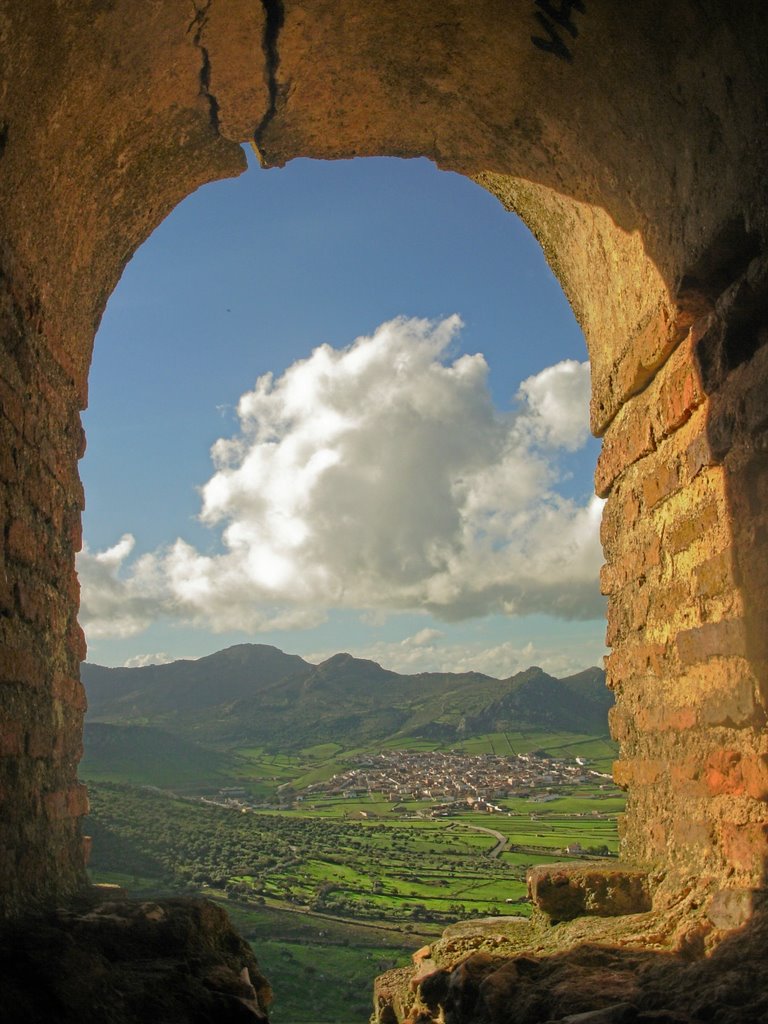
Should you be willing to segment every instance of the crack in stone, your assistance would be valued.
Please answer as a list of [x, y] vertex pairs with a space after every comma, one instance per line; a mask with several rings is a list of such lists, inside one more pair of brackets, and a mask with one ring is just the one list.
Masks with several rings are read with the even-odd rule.
[[202, 37], [207, 21], [207, 15], [214, 0], [206, 0], [201, 6], [195, 5], [195, 14], [187, 29], [188, 33], [194, 30], [193, 45], [201, 52], [201, 66], [199, 74], [199, 95], [205, 97], [209, 105], [210, 123], [216, 133], [220, 135], [219, 114], [219, 104], [214, 94], [210, 92], [211, 65], [209, 52], [202, 42]]
[[279, 90], [277, 79], [277, 70], [279, 66], [280, 60], [277, 44], [279, 35], [285, 21], [285, 13], [283, 0], [261, 0], [265, 15], [265, 22], [262, 40], [262, 48], [264, 54], [269, 103], [268, 108], [254, 133], [254, 149], [261, 160], [260, 147], [260, 142], [268, 126], [276, 115]]

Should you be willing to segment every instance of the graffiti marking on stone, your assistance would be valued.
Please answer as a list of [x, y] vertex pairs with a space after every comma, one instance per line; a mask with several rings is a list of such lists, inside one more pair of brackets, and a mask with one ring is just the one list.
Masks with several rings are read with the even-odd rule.
[[573, 19], [573, 11], [584, 13], [585, 7], [583, 0], [535, 0], [534, 6], [539, 9], [532, 13], [546, 35], [531, 36], [531, 40], [536, 47], [565, 61], [572, 62], [573, 56], [571, 51], [563, 40], [559, 30], [566, 32], [574, 39], [578, 36], [578, 28]]

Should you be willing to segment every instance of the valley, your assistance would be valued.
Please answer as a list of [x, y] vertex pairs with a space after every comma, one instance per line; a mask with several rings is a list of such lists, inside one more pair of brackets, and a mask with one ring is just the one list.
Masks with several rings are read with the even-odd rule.
[[[326, 670], [323, 688], [293, 684], [306, 698], [306, 707], [293, 707], [294, 741], [284, 750], [280, 741], [259, 742], [242, 726], [258, 709], [248, 707], [246, 678], [237, 681], [240, 727], [233, 729], [231, 681], [183, 692], [179, 679], [178, 663], [172, 667], [173, 688], [185, 695], [175, 712], [156, 674], [143, 691], [146, 670], [116, 670], [125, 700], [103, 691], [93, 703], [81, 773], [90, 790], [91, 871], [93, 879], [147, 894], [200, 893], [225, 904], [252, 943], [278, 993], [272, 1017], [279, 1024], [359, 1021], [369, 1010], [370, 978], [388, 967], [407, 962], [411, 952], [452, 923], [474, 917], [528, 914], [525, 873], [532, 864], [616, 854], [616, 820], [625, 800], [608, 775], [616, 750], [596, 712], [601, 680], [593, 674], [593, 719], [604, 728], [591, 733], [562, 728], [573, 716], [557, 707], [549, 692], [562, 683], [534, 669], [524, 673], [523, 688], [530, 698], [526, 716], [512, 717], [516, 682], [483, 679], [460, 707], [431, 697], [429, 722], [414, 730], [415, 707], [403, 699], [405, 683], [397, 682], [405, 728], [370, 739], [383, 723], [380, 693], [370, 700], [371, 663], [365, 663], [357, 681], [347, 655], [341, 680]], [[330, 741], [321, 708], [339, 709], [342, 689], [346, 706], [356, 706], [360, 729], [339, 729]], [[348, 1006], [329, 996], [351, 985]], [[466, 728], [468, 718], [490, 725], [488, 733]], [[450, 678], [443, 683], [447, 694], [462, 693]], [[423, 693], [411, 679], [424, 720]], [[358, 974], [368, 979], [362, 989], [353, 983]], [[366, 1006], [357, 1006], [355, 992], [362, 992]]]

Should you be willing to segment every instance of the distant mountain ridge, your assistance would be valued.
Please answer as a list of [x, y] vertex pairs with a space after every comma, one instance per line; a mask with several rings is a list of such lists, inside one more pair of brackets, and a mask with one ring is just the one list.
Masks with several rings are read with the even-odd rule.
[[300, 657], [286, 654], [271, 645], [237, 645], [196, 660], [179, 660], [166, 664], [132, 668], [108, 668], [84, 662], [81, 667], [81, 677], [86, 687], [91, 710], [103, 707], [122, 718], [135, 703], [147, 715], [212, 707], [221, 703], [255, 696], [260, 682], [271, 686], [314, 667]]
[[607, 714], [614, 698], [605, 686], [604, 671], [595, 667], [559, 680], [535, 666], [501, 681], [481, 673], [424, 673], [405, 675], [384, 669], [375, 662], [339, 653], [316, 666], [267, 644], [240, 644], [200, 659], [139, 668], [107, 668], [83, 662], [81, 673], [89, 700], [89, 722], [153, 725], [205, 744], [272, 744], [288, 751], [331, 740], [347, 743], [415, 736], [448, 740], [514, 729], [575, 732], [595, 735], [608, 733]]

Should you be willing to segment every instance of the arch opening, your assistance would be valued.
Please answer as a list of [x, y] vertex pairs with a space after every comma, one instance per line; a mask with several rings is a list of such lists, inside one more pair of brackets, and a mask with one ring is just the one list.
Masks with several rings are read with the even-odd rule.
[[[512, 329], [512, 325], [503, 323], [507, 317], [494, 309], [488, 309], [487, 305], [494, 306], [493, 301], [488, 294], [491, 288], [506, 284], [506, 275], [510, 271], [502, 267], [497, 269], [489, 268], [477, 276], [482, 276], [482, 286], [484, 290], [481, 297], [481, 301], [468, 310], [461, 297], [457, 294], [461, 280], [475, 269], [484, 256], [485, 261], [495, 258], [483, 248], [482, 237], [479, 231], [475, 234], [470, 234], [470, 224], [482, 208], [472, 205], [471, 210], [460, 217], [457, 210], [445, 206], [450, 198], [442, 194], [436, 199], [430, 198], [429, 205], [435, 208], [432, 214], [423, 213], [427, 201], [422, 193], [414, 193], [411, 202], [407, 203], [408, 209], [407, 219], [411, 220], [416, 214], [421, 209], [424, 222], [420, 226], [422, 231], [430, 231], [435, 229], [432, 225], [431, 217], [445, 221], [455, 217], [468, 233], [464, 241], [464, 247], [469, 253], [472, 266], [463, 264], [454, 271], [456, 280], [454, 284], [450, 285], [443, 281], [438, 290], [426, 283], [419, 288], [419, 301], [437, 303], [432, 306], [419, 306], [415, 308], [411, 305], [404, 306], [408, 311], [424, 313], [436, 309], [440, 310], [445, 309], [445, 294], [449, 295], [450, 301], [463, 311], [470, 324], [477, 319], [480, 313], [485, 317], [483, 322], [486, 333], [489, 325], [496, 325], [495, 329], [503, 335], [508, 334]], [[385, 669], [398, 668], [406, 672], [425, 671], [433, 671], [440, 668], [447, 670], [455, 669], [460, 667], [464, 669], [481, 669], [490, 674], [503, 678], [512, 675], [517, 669], [526, 669], [532, 663], [541, 663], [543, 651], [530, 649], [518, 655], [519, 659], [515, 662], [492, 664], [488, 658], [479, 663], [471, 661], [471, 651], [460, 653], [458, 643], [454, 642], [451, 654], [442, 655], [442, 659], [437, 662], [428, 659], [438, 657], [438, 651], [429, 651], [424, 643], [403, 646], [401, 641], [410, 639], [409, 634], [398, 634], [395, 642], [389, 644], [388, 648], [390, 657], [399, 650], [402, 655], [409, 655], [409, 663], [397, 665], [386, 659], [386, 655], [376, 650], [357, 649], [356, 653], [360, 656], [374, 656], [383, 663]], [[513, 376], [511, 372], [508, 381], [496, 385], [495, 390], [499, 396], [503, 395], [507, 398], [517, 390], [517, 385], [520, 379], [527, 377], [531, 380], [539, 380], [544, 383], [545, 378], [535, 374], [530, 374], [528, 370], [543, 369], [543, 360], [547, 362], [557, 361], [560, 365], [564, 356], [571, 356], [566, 367], [571, 371], [583, 372], [585, 367], [578, 368], [578, 360], [571, 357], [583, 354], [578, 351], [573, 351], [570, 346], [565, 350], [558, 349], [556, 354], [545, 356], [542, 351], [543, 345], [529, 346], [536, 349], [536, 353], [524, 353], [528, 359], [534, 358], [535, 362], [529, 362], [527, 369], [517, 371]], [[568, 632], [568, 640], [560, 639], [559, 645], [560, 649], [553, 652], [562, 658], [564, 653], [563, 648], [569, 647], [569, 663], [564, 665], [561, 659], [558, 665], [550, 654], [550, 661], [544, 663], [544, 667], [552, 674], [556, 676], [563, 676], [585, 668], [590, 664], [594, 663], [595, 656], [589, 659], [589, 655], [585, 655], [584, 659], [580, 659], [581, 655], [577, 653], [577, 646], [579, 638], [578, 624], [572, 624]], [[558, 318], [556, 323], [546, 322], [545, 317], [541, 310], [543, 304], [548, 303], [553, 304], [556, 300], [552, 292], [548, 290], [541, 294], [537, 302], [531, 303], [532, 310], [536, 315], [535, 321], [527, 328], [522, 328], [518, 323], [514, 328], [514, 333], [521, 336], [515, 339], [520, 343], [524, 342], [524, 336], [534, 332], [539, 332], [540, 339], [542, 334], [555, 334], [563, 329]], [[587, 420], [586, 409], [588, 401], [586, 390], [582, 387], [580, 391], [582, 408], [579, 420], [581, 425], [577, 429], [574, 425], [574, 419], [556, 423], [566, 435], [567, 446], [574, 445], [578, 433], [586, 440], [587, 433]], [[97, 809], [106, 819], [115, 818], [121, 811], [114, 806], [104, 806], [104, 801], [117, 803], [120, 795], [114, 791], [110, 791], [103, 793], [98, 793], [98, 801], [92, 794], [92, 798], [97, 804]], [[480, 914], [495, 909], [508, 909], [498, 896], [494, 899], [478, 899], [465, 905], [462, 901], [453, 904], [461, 907], [461, 913], [465, 912], [467, 906], [473, 906]], [[501, 643], [507, 643], [506, 652], [509, 654], [526, 647], [526, 643], [534, 636], [534, 627], [524, 626], [525, 634], [525, 640], [515, 644], [514, 636], [511, 639], [509, 627], [505, 630], [500, 638]], [[125, 501], [122, 497], [116, 505], [122, 515], [126, 516], [121, 523], [114, 521], [114, 515], [107, 517], [113, 520], [111, 527], [112, 532], [106, 539], [106, 543], [110, 544], [131, 521], [129, 513], [125, 506]], [[592, 491], [592, 467], [590, 467], [577, 484], [573, 484], [573, 494], [584, 500]], [[102, 867], [107, 866], [115, 868], [117, 862], [113, 853], [109, 862], [98, 856], [98, 847], [105, 842], [101, 835], [94, 835], [95, 839], [91, 862], [92, 866]], [[569, 841], [576, 842], [580, 838], [586, 846], [593, 846], [602, 847], [606, 842], [613, 846], [609, 835], [602, 835], [602, 826], [604, 822], [601, 817], [599, 824], [601, 835], [597, 837], [590, 835], [589, 840], [582, 835], [570, 837]], [[230, 292], [226, 292], [226, 299], [223, 293], [219, 293], [219, 301], [215, 304], [217, 317], [226, 319], [225, 308], [236, 306], [239, 300], [237, 296], [233, 296]], [[255, 899], [261, 890], [255, 888], [255, 882], [252, 889], [247, 883], [229, 882], [233, 898], [238, 899], [236, 888], [240, 887], [240, 896], [247, 895], [249, 899]], [[269, 977], [273, 985], [278, 981], [270, 967], [268, 956], [274, 944], [270, 943], [265, 949], [257, 950], [262, 969]], [[157, 271], [153, 266], [142, 271], [137, 266], [132, 270], [135, 277], [145, 285], [147, 281], [153, 281], [153, 288], [157, 285]], [[404, 169], [396, 174], [394, 170], [389, 169], [384, 172], [386, 180], [393, 188], [399, 186], [400, 190], [409, 183], [409, 179], [403, 177]], [[270, 261], [279, 260], [280, 256], [275, 251], [274, 245], [268, 238], [266, 230], [263, 226], [260, 231], [260, 249], [266, 249], [270, 254]], [[162, 779], [158, 777], [153, 778], [148, 775], [146, 759], [151, 753], [145, 752], [144, 762], [135, 765], [141, 778], [145, 783], [158, 785], [162, 783]], [[521, 266], [517, 272], [524, 276], [524, 287], [520, 289], [520, 294], [516, 298], [530, 298], [536, 287], [535, 282], [530, 279]], [[403, 901], [404, 913], [410, 913], [412, 904], [418, 913], [429, 917], [428, 911], [422, 909], [423, 905], [415, 897], [411, 898], [407, 893]], [[97, 691], [93, 690], [90, 697], [91, 707], [91, 714], [95, 713], [96, 720], [101, 721], [110, 716], [104, 716]], [[113, 325], [111, 331], [106, 331], [105, 336], [96, 341], [96, 358], [98, 358], [98, 345], [108, 345], [113, 338], [116, 344], [121, 344], [121, 339], [116, 336], [117, 328]], [[509, 890], [509, 899], [515, 896], [519, 898], [525, 893], [519, 870]], [[354, 270], [350, 267], [344, 266], [342, 273], [344, 281], [344, 291], [355, 291], [354, 281], [350, 279], [350, 275]], [[99, 770], [99, 774], [110, 774], [103, 769], [109, 768], [109, 757], [94, 766], [93, 759], [88, 767], [92, 770], [83, 774], [87, 781], [94, 768]], [[259, 299], [255, 304], [258, 309], [262, 323], [269, 323], [269, 311], [266, 305], [266, 300]], [[446, 879], [446, 892], [439, 891], [434, 894], [447, 906], [451, 904], [450, 895], [453, 891]], [[198, 653], [206, 653], [225, 645], [217, 639], [208, 638], [204, 642], [207, 646]], [[259, 637], [246, 634], [241, 636], [233, 636], [229, 642], [240, 642], [244, 640], [263, 640], [268, 642], [272, 640], [271, 636]], [[368, 258], [364, 253], [360, 252], [359, 243], [356, 238], [346, 243], [355, 251], [355, 261], [360, 261]], [[348, 181], [343, 187], [347, 195], [351, 193], [358, 195], [362, 187], [362, 181], [356, 177], [354, 188]], [[509, 215], [500, 210], [498, 215], [499, 223], [499, 229], [513, 229], [514, 225], [506, 223], [511, 219]], [[209, 880], [205, 884], [210, 886], [211, 871], [201, 868], [194, 873], [199, 883], [205, 878]], [[331, 893], [323, 897], [328, 900], [330, 910], [332, 904], [342, 898], [346, 898], [347, 894], [340, 892], [333, 893], [332, 887]], [[595, 631], [596, 635], [595, 652], [599, 653], [602, 646], [601, 637], [603, 627], [601, 622]], [[162, 241], [158, 241], [157, 245], [162, 252], [168, 254], [170, 244], [168, 231]], [[212, 246], [207, 250], [207, 262], [215, 265], [220, 258]], [[196, 324], [205, 321], [205, 312], [201, 307], [202, 303], [197, 303], [195, 311]], [[176, 295], [170, 305], [177, 309], [190, 301], [188, 296], [184, 298]], [[188, 272], [184, 265], [179, 265], [182, 257], [178, 257], [178, 262], [174, 261], [174, 267], [173, 271], [175, 275], [184, 275]], [[216, 293], [217, 289], [216, 284], [210, 280], [210, 271], [206, 270], [205, 284], [210, 293]], [[130, 296], [126, 296], [125, 291], [116, 293], [114, 300], [123, 305], [131, 301]], [[352, 624], [347, 624], [347, 632], [341, 640], [342, 646], [337, 648], [348, 650], [350, 645], [349, 630]], [[286, 208], [286, 214], [290, 210], [292, 217], [298, 217], [299, 213], [289, 198], [285, 198]], [[197, 209], [198, 225], [201, 218], [205, 218], [204, 198], [202, 194]], [[419, 444], [417, 429], [411, 424], [409, 428], [412, 446]], [[106, 409], [111, 417], [114, 408], [115, 396], [111, 396], [105, 399]], [[570, 342], [582, 343], [581, 335], [574, 325], [570, 337]], [[327, 202], [322, 188], [318, 188], [319, 195], [314, 194], [310, 202]], [[454, 367], [459, 356], [459, 352], [454, 351], [446, 362], [446, 367]], [[443, 276], [449, 269], [446, 265], [432, 268], [431, 274]], [[418, 179], [422, 184], [426, 183], [427, 179], [435, 177], [437, 172], [429, 168], [429, 175], [424, 171], [424, 178], [420, 175]], [[439, 913], [435, 917], [444, 924], [453, 923], [450, 915]], [[418, 242], [410, 237], [398, 243], [400, 249], [407, 245], [415, 246]], [[302, 265], [316, 265], [315, 260], [312, 256], [304, 253]], [[93, 444], [94, 430], [98, 428], [98, 419], [89, 424], [89, 435]], [[144, 341], [147, 351], [155, 351], [156, 343], [148, 337]], [[596, 577], [597, 563], [593, 567], [593, 588], [596, 596], [592, 598], [593, 604], [597, 594], [597, 584]], [[120, 375], [120, 383], [119, 387], [121, 391], [127, 387], [127, 377], [125, 371]], [[414, 333], [414, 337], [403, 339], [416, 346], [424, 340]], [[455, 237], [458, 229], [446, 224], [446, 233], [449, 238]], [[392, 215], [388, 208], [386, 213], [377, 208], [377, 219], [383, 217], [385, 221]], [[259, 362], [257, 373], [262, 374], [268, 366], [272, 366], [271, 362]], [[173, 723], [164, 723], [161, 715], [156, 724], [161, 728], [174, 728]], [[186, 351], [184, 356], [185, 366], [189, 366], [194, 357], [193, 353]], [[240, 195], [238, 219], [244, 219], [243, 208], [244, 204], [242, 195]], [[158, 364], [153, 364], [153, 373], [161, 378], [164, 372]], [[413, 268], [404, 266], [399, 271], [409, 279]], [[231, 225], [227, 223], [221, 223], [221, 232], [225, 234], [232, 231]], [[259, 223], [259, 218], [254, 215], [254, 210], [247, 206], [249, 215], [248, 219]], [[462, 418], [464, 411], [460, 406], [458, 414], [455, 409], [451, 414], [452, 419]], [[88, 484], [89, 478], [93, 480], [93, 471], [84, 475], [87, 494], [90, 488]], [[580, 753], [580, 749], [575, 748], [567, 753], [572, 761]], [[492, 370], [496, 361], [494, 357], [495, 353], [486, 351]], [[97, 654], [89, 653], [89, 661], [101, 663], [101, 657]], [[381, 258], [383, 263], [391, 262], [392, 256], [390, 252], [385, 252]], [[312, 737], [316, 739], [329, 738], [333, 740], [345, 739], [343, 735], [334, 734], [329, 737]], [[475, 328], [475, 332], [472, 336], [479, 344], [482, 340], [482, 333]], [[295, 646], [283, 640], [280, 644], [285, 649], [295, 651]], [[591, 599], [585, 591], [580, 591], [580, 599], [585, 603]], [[419, 632], [431, 627], [430, 623], [418, 622]], [[299, 238], [292, 239], [294, 248], [304, 249]], [[146, 717], [141, 710], [136, 707], [134, 716], [142, 720]], [[409, 921], [402, 923], [418, 929], [421, 918], [415, 920], [413, 924]], [[284, 989], [278, 987], [278, 998], [284, 1006]], [[219, 218], [212, 210], [208, 215], [207, 223], [211, 224], [211, 218], [215, 218], [218, 224]], [[123, 876], [127, 876], [126, 883], [130, 888], [131, 882], [130, 871], [123, 870]], [[330, 287], [325, 281], [314, 286], [323, 291]], [[91, 385], [91, 403], [100, 399]], [[242, 390], [243, 382], [239, 380], [238, 385], [231, 385], [238, 388], [231, 393], [238, 394]], [[444, 434], [450, 427], [450, 423], [441, 423], [440, 431]], [[561, 601], [566, 585], [564, 581], [559, 581]], [[189, 737], [201, 739], [199, 727], [194, 733], [189, 733]], [[197, 283], [190, 286], [193, 294], [201, 288], [201, 284]], [[544, 827], [548, 834], [552, 833], [554, 827], [548, 824], [539, 827]], [[500, 863], [496, 861], [489, 864], [485, 874], [493, 873], [493, 863]], [[136, 359], [136, 355], [130, 355], [129, 369], [133, 366]], [[610, 757], [610, 750], [606, 749], [597, 752], [607, 756], [608, 762]], [[166, 318], [163, 314], [155, 316], [163, 323], [168, 323]], [[312, 325], [310, 337], [313, 342], [316, 338], [315, 329]], [[206, 324], [201, 327], [203, 333], [211, 331], [211, 327]], [[496, 205], [496, 200], [485, 200], [482, 196], [483, 203]], [[143, 646], [138, 650], [156, 649], [155, 640], [150, 648]], [[413, 656], [420, 653], [421, 657], [420, 662], [414, 663]], [[323, 337], [329, 338], [329, 328], [323, 328]], [[528, 249], [525, 245], [523, 260], [528, 261]], [[558, 625], [556, 621], [549, 624], [549, 629], [557, 629]], [[182, 648], [180, 655], [186, 655], [194, 652]], [[120, 657], [124, 660], [128, 653], [123, 647]], [[502, 877], [509, 877], [509, 869], [501, 871]], [[378, 264], [374, 272], [378, 279], [381, 269]], [[181, 333], [183, 329], [178, 325], [174, 325], [174, 331]], [[336, 648], [326, 648], [328, 654], [336, 653]], [[419, 871], [412, 861], [409, 871]], [[314, 647], [309, 648], [309, 652], [318, 648], [318, 642], [314, 640]], [[242, 251], [239, 255], [239, 262], [245, 261], [245, 257]], [[427, 257], [426, 251], [418, 258], [423, 262]], [[88, 519], [86, 515], [86, 542], [88, 539]], [[326, 176], [331, 174], [333, 167], [323, 171]], [[417, 372], [418, 368], [411, 368], [410, 373], [412, 377]], [[435, 451], [431, 461], [439, 458], [439, 452]], [[460, 201], [458, 194], [453, 201], [456, 207]], [[432, 360], [427, 367], [433, 369], [437, 366]], [[461, 656], [464, 664], [460, 666], [455, 663]], [[296, 271], [291, 270], [291, 280], [296, 279]], [[269, 358], [279, 357], [278, 353], [270, 352]], [[440, 640], [441, 644], [450, 643], [450, 638]], [[505, 248], [504, 253], [512, 257], [512, 251]], [[118, 769], [115, 777], [125, 779]], [[260, 275], [257, 270], [253, 270], [254, 277], [258, 279]], [[441, 623], [437, 623], [439, 628], [443, 631], [447, 628]], [[383, 823], [391, 825], [392, 821], [387, 821], [387, 817], [383, 817]], [[544, 630], [548, 627], [543, 624], [535, 628]], [[171, 367], [171, 373], [175, 372], [176, 368], [174, 361]], [[412, 937], [409, 945], [419, 944]], [[396, 225], [392, 225], [391, 230], [396, 233], [398, 229]], [[403, 352], [398, 348], [394, 353], [401, 356]], [[116, 751], [116, 756], [124, 755], [124, 751]], [[567, 837], [563, 836], [561, 845], [566, 844]], [[513, 748], [504, 748], [509, 753], [514, 753]], [[507, 357], [499, 352], [498, 359], [502, 359]], [[511, 362], [515, 362], [514, 353], [509, 357]], [[522, 463], [517, 468], [518, 473], [522, 472]], [[391, 416], [396, 415], [396, 409], [391, 409]], [[88, 597], [86, 591], [85, 600], [86, 607], [88, 604]], [[387, 362], [392, 362], [391, 353], [387, 358]], [[88, 677], [84, 674], [84, 680], [88, 686]], [[379, 207], [383, 204], [385, 200], [379, 199]], [[189, 229], [200, 232], [200, 227], [193, 228]], [[397, 302], [406, 301], [400, 298], [399, 291]], [[313, 314], [318, 315], [319, 311], [313, 308]], [[469, 351], [469, 358], [474, 350], [473, 346]], [[109, 740], [109, 733], [104, 737], [104, 741]], [[445, 849], [450, 851], [450, 846], [445, 843]], [[403, 916], [400, 911], [392, 916]], [[307, 178], [305, 184], [309, 185], [311, 178]], [[146, 496], [141, 499], [142, 504], [146, 502]], [[408, 934], [403, 941], [409, 943]], [[254, 302], [249, 295], [249, 305]], [[382, 953], [380, 957], [386, 959], [386, 954]], [[474, 288], [480, 287], [477, 283], [473, 283]], [[563, 628], [567, 630], [568, 626], [566, 621]], [[114, 873], [107, 878], [115, 879]], [[451, 664], [450, 658], [454, 658], [454, 665]], [[307, 299], [309, 306], [315, 305]], [[107, 323], [102, 329], [111, 327]], [[275, 344], [274, 339], [270, 338], [271, 344]], [[517, 313], [516, 319], [520, 318], [521, 314]], [[110, 484], [110, 488], [114, 490], [114, 484]], [[81, 582], [83, 576], [81, 562]], [[537, 636], [537, 644], [542, 643]], [[91, 736], [95, 732], [91, 726]], [[335, 911], [339, 912], [338, 902]], [[379, 188], [381, 188], [381, 179], [379, 179]], [[425, 293], [431, 297], [425, 299]], [[103, 384], [103, 375], [99, 378]], [[497, 657], [503, 652], [497, 651]], [[98, 461], [103, 462], [103, 455]], [[136, 858], [137, 865], [141, 858]], [[511, 341], [509, 348], [514, 347]], [[89, 626], [86, 622], [86, 633]], [[540, 273], [545, 269], [541, 266]], [[387, 889], [390, 883], [387, 879]], [[524, 903], [518, 906], [524, 908]], [[377, 973], [372, 969], [371, 974]], [[420, 475], [424, 475], [423, 468]], [[377, 810], [377, 814], [384, 813]], [[359, 214], [356, 204], [356, 213]], [[265, 283], [260, 282], [263, 288]], [[312, 658], [310, 653], [309, 659], [316, 660]], [[579, 728], [572, 731], [581, 731]], [[442, 213], [437, 209], [441, 207]], [[181, 727], [177, 721], [176, 726]], [[473, 407], [468, 407], [469, 412]], [[382, 431], [377, 430], [377, 435]], [[338, 940], [338, 935], [333, 937]], [[453, 305], [446, 308], [454, 308]], [[241, 326], [239, 330], [245, 330]], [[146, 330], [150, 329], [147, 324]], [[105, 515], [102, 510], [101, 516]], [[139, 262], [138, 257], [135, 262]], [[597, 825], [594, 830], [598, 830]]]
[[765, 10], [755, 3], [725, 13], [718, 5], [684, 4], [668, 9], [568, 6], [577, 32], [566, 44], [571, 61], [533, 42], [529, 8], [500, 13], [494, 3], [413, 11], [395, 3], [355, 6], [353, 18], [326, 3], [309, 15], [298, 5], [209, 4], [190, 20], [187, 4], [172, 2], [142, 13], [118, 3], [92, 17], [40, 1], [5, 16], [8, 57], [0, 137], [5, 211], [2, 264], [5, 583], [2, 591], [7, 713], [3, 736], [3, 781], [11, 824], [2, 854], [5, 915], [72, 890], [83, 877], [76, 818], [84, 811], [84, 795], [75, 782], [83, 701], [76, 668], [82, 656], [73, 561], [82, 499], [75, 466], [83, 444], [79, 423], [94, 327], [127, 258], [162, 216], [197, 185], [241, 169], [240, 141], [255, 135], [264, 162], [281, 163], [297, 155], [428, 155], [442, 166], [484, 179], [528, 220], [544, 247], [586, 330], [596, 381], [592, 422], [606, 436], [597, 487], [609, 496], [604, 528], [612, 642], [611, 677], [621, 701], [614, 725], [627, 753], [617, 774], [631, 789], [626, 848], [664, 877], [670, 902], [692, 882], [711, 939], [750, 910], [764, 879], [765, 811], [763, 707], [765, 698], [762, 461], [766, 142], [754, 132], [765, 111]]
[[[117, 664], [143, 650], [99, 646], [100, 634], [140, 635], [168, 551], [182, 543], [194, 560], [232, 552], [232, 542], [212, 544], [214, 533], [247, 534], [237, 558], [249, 564], [254, 534], [267, 538], [265, 556], [292, 565], [295, 578], [321, 571], [320, 590], [295, 591], [291, 580], [228, 582], [208, 565], [206, 589], [229, 586], [218, 600], [233, 627], [184, 601], [180, 590], [155, 598], [156, 613], [199, 620], [231, 644], [272, 627], [275, 642], [289, 642], [271, 621], [305, 615], [308, 623], [327, 606], [382, 614], [438, 617], [404, 620], [403, 629], [451, 629], [446, 623], [514, 613], [562, 615], [562, 623], [599, 620], [602, 602], [584, 574], [598, 576], [597, 539], [580, 541], [578, 523], [588, 512], [595, 443], [589, 441], [583, 403], [589, 381], [581, 334], [527, 233], [477, 187], [420, 165], [382, 163], [296, 167], [283, 184], [258, 174], [196, 198], [131, 265], [128, 283], [115, 294], [116, 311], [102, 327], [98, 388], [86, 421], [107, 435], [86, 457], [84, 480], [94, 494], [84, 524], [90, 551], [80, 557], [81, 576], [95, 585], [93, 601], [84, 592], [84, 623], [95, 644], [90, 659]], [[137, 550], [157, 568], [119, 590], [112, 559], [96, 555], [138, 529]], [[335, 548], [335, 525], [355, 512], [345, 493], [351, 490], [370, 521], [354, 567]], [[594, 627], [582, 666], [547, 648], [530, 652], [562, 673], [600, 660], [600, 627]], [[328, 650], [331, 642], [362, 650], [365, 642], [335, 631], [333, 642], [319, 634], [302, 644], [302, 653]], [[311, 543], [273, 533], [274, 518], [306, 534], [319, 521]], [[311, 422], [331, 417], [333, 430], [310, 443]], [[486, 579], [477, 567], [488, 545], [498, 569]], [[242, 603], [274, 607], [249, 626]], [[494, 624], [484, 646], [517, 639]], [[304, 469], [322, 456], [327, 483]], [[233, 458], [209, 465], [208, 452], [234, 449]], [[176, 645], [172, 657], [208, 653], [208, 649]], [[536, 520], [552, 520], [551, 535], [537, 539]], [[492, 475], [500, 497], [479, 495]], [[397, 439], [406, 431], [412, 436], [407, 460]], [[282, 493], [289, 472], [301, 498]], [[237, 489], [220, 497], [213, 517], [214, 489]], [[136, 605], [136, 622], [115, 607]], [[478, 578], [461, 583], [471, 560]], [[378, 404], [382, 422], [363, 414]], [[555, 560], [555, 535], [566, 538]], [[251, 238], [250, 223], [259, 223], [258, 240]], [[406, 519], [433, 525], [407, 528]], [[523, 629], [518, 648], [533, 637]], [[537, 643], [548, 627], [536, 626]], [[377, 521], [374, 506], [388, 509]]]

